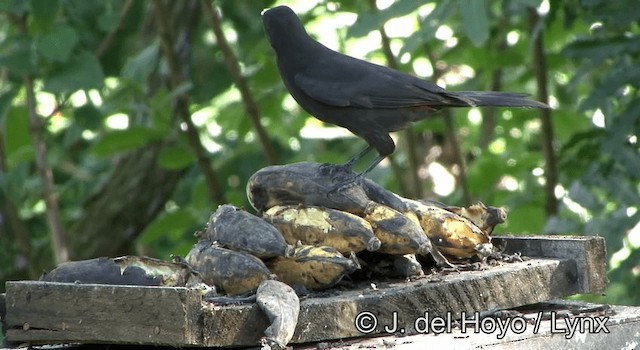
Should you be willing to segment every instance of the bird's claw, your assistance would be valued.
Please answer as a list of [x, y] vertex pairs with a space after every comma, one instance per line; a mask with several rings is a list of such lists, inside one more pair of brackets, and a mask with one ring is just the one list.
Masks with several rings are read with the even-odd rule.
[[363, 174], [359, 174], [359, 175], [347, 180], [337, 184], [334, 186], [329, 190], [329, 194], [343, 193], [354, 187], [362, 187], [364, 183], [364, 176], [361, 175]]

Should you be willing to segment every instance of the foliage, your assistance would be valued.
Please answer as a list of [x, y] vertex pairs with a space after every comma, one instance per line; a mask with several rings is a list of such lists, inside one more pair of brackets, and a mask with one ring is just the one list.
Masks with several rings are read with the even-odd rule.
[[[336, 131], [307, 116], [286, 93], [276, 70], [273, 56], [258, 17], [262, 9], [276, 5], [271, 1], [238, 0], [215, 3], [223, 14], [222, 27], [258, 105], [261, 124], [265, 127], [269, 138], [261, 141], [227, 66], [228, 58], [220, 48], [200, 2], [41, 0], [0, 2], [0, 182], [0, 280], [34, 278], [55, 264], [47, 192], [36, 145], [42, 140], [64, 236], [72, 258], [133, 253], [168, 258], [170, 254], [184, 255], [193, 243], [192, 233], [201, 228], [218, 204], [211, 197], [211, 179], [203, 170], [203, 163], [213, 168], [226, 202], [249, 208], [244, 188], [249, 175], [268, 164], [263, 142], [272, 143], [281, 164], [305, 160], [341, 163], [365, 145], [352, 137], [328, 137]], [[434, 80], [452, 90], [504, 90], [537, 94], [541, 86], [535, 75], [534, 38], [542, 37], [552, 115], [554, 160], [542, 157], [543, 127], [537, 110], [451, 110], [452, 126], [436, 117], [413, 126], [414, 144], [399, 132], [397, 153], [371, 174], [374, 180], [403, 195], [428, 197], [452, 204], [464, 204], [465, 198], [510, 208], [509, 222], [499, 232], [600, 234], [605, 237], [612, 260], [608, 302], [638, 304], [640, 245], [640, 159], [637, 139], [640, 129], [639, 70], [640, 14], [634, 1], [574, 0], [508, 0], [378, 1], [379, 9], [372, 8], [375, 1], [342, 0], [317, 2], [280, 1], [294, 6], [312, 35], [338, 50], [382, 64], [393, 58], [401, 70]], [[558, 160], [557, 214], [545, 212], [546, 165]], [[180, 101], [185, 101], [205, 155], [198, 154], [181, 114]], [[173, 67], [163, 47], [170, 37], [180, 68]], [[168, 27], [158, 25], [159, 3], [167, 7]], [[380, 30], [384, 26], [393, 57], [385, 56]], [[29, 110], [30, 90], [34, 92], [37, 116]], [[545, 20], [535, 25], [533, 8], [538, 8]], [[411, 174], [419, 174], [419, 187], [411, 187]], [[447, 190], [448, 178], [455, 178], [455, 186]], [[417, 165], [412, 164], [410, 148], [416, 155]]]

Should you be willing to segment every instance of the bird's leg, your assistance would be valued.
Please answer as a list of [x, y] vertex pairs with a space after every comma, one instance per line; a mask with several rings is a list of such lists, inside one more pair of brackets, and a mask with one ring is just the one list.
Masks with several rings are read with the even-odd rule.
[[[374, 160], [365, 170], [354, 177], [347, 180], [335, 186], [330, 192], [340, 192], [345, 190], [353, 186], [362, 186], [363, 181], [367, 174], [379, 164], [385, 157], [378, 155]], [[370, 151], [370, 147], [365, 150], [361, 152], [355, 157], [347, 163], [342, 166], [349, 167], [353, 166], [352, 162], [356, 161], [369, 151]]]
[[346, 167], [348, 170], [352, 171], [354, 165], [373, 149], [373, 147], [369, 145], [353, 157], [347, 162], [342, 166]]
[[373, 161], [362, 173], [358, 174], [358, 176], [356, 177], [363, 178], [381, 162], [385, 157], [385, 156], [378, 155]]

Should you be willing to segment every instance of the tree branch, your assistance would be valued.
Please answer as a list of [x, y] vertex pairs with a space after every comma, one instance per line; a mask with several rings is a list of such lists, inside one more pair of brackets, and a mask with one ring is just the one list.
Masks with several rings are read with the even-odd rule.
[[24, 77], [24, 82], [26, 93], [26, 99], [30, 128], [30, 132], [33, 139], [37, 168], [42, 182], [43, 190], [42, 194], [46, 205], [46, 214], [52, 242], [53, 254], [56, 264], [68, 261], [69, 255], [64, 232], [61, 222], [57, 195], [55, 191], [54, 181], [52, 171], [47, 160], [47, 148], [42, 134], [44, 126], [36, 111], [36, 103], [33, 80], [32, 76], [29, 74]]
[[[55, 192], [55, 188], [52, 170], [47, 161], [47, 150], [43, 135], [44, 124], [36, 112], [36, 101], [34, 87], [34, 80], [32, 74], [26, 74], [23, 78], [26, 94], [26, 102], [29, 121], [29, 129], [32, 139], [37, 168], [42, 184], [42, 196], [45, 203], [47, 220], [52, 242], [52, 251], [55, 262], [58, 263], [68, 261], [69, 255], [64, 232], [61, 222], [57, 195]], [[20, 18], [13, 16], [10, 18], [18, 28], [23, 35], [28, 35], [28, 30], [26, 24], [26, 15]]]
[[[422, 198], [423, 194], [423, 190], [418, 173], [419, 164], [417, 152], [417, 144], [415, 135], [411, 127], [410, 127], [402, 131], [403, 136], [406, 147], [409, 169], [408, 173], [410, 177], [410, 192], [405, 194], [413, 198]], [[398, 70], [399, 66], [396, 57], [394, 56], [390, 46], [390, 40], [383, 25], [379, 29], [381, 37], [382, 45], [382, 49], [389, 67]], [[407, 186], [404, 184], [403, 177], [398, 171], [398, 167], [393, 167], [396, 177], [402, 185], [401, 188], [405, 188], [405, 193]], [[376, 12], [378, 11], [376, 0], [369, 0], [369, 4], [372, 10]]]
[[[23, 256], [23, 261], [27, 262], [22, 270], [26, 270], [29, 277], [33, 279], [38, 278], [38, 270], [35, 264], [31, 263], [33, 260], [33, 251], [30, 242], [29, 232], [25, 224], [21, 219], [16, 206], [7, 193], [3, 194], [0, 190], [0, 215], [5, 220], [0, 220], [0, 236], [6, 237], [8, 243], [13, 239], [17, 245], [18, 253]], [[3, 134], [0, 129], [0, 174], [9, 172], [6, 162], [6, 153], [4, 147], [4, 141]]]
[[[483, 115], [479, 145], [480, 149], [486, 150], [490, 143], [493, 141], [497, 122], [497, 108], [490, 106], [485, 108], [485, 112]], [[493, 70], [490, 91], [502, 91], [502, 81], [503, 71], [500, 67]]]
[[[184, 92], [176, 96], [174, 109], [186, 126], [184, 131], [189, 144], [196, 156], [197, 162], [205, 178], [211, 200], [220, 204], [224, 204], [226, 200], [220, 185], [217, 173], [212, 167], [201, 142], [196, 128], [191, 118], [189, 111], [189, 98]], [[169, 26], [167, 12], [164, 3], [160, 0], [154, 0], [156, 12], [156, 23], [163, 53], [167, 61], [170, 70], [171, 88], [176, 89], [183, 84], [184, 79], [181, 72], [179, 59], [174, 50], [174, 41], [169, 30]]]
[[[545, 161], [545, 192], [546, 196], [545, 205], [545, 211], [548, 217], [555, 216], [558, 211], [558, 204], [555, 195], [555, 189], [558, 179], [556, 160], [555, 154], [553, 148], [554, 132], [551, 117], [551, 109], [541, 109], [539, 110], [542, 127], [541, 147]], [[548, 103], [548, 89], [547, 68], [543, 41], [542, 30], [543, 18], [538, 15], [536, 8], [529, 8], [529, 14], [530, 28], [533, 41], [533, 49], [532, 56], [537, 86], [537, 99], [542, 102]]]
[[[468, 188], [468, 184], [466, 172], [466, 162], [461, 150], [459, 139], [458, 139], [454, 121], [450, 109], [445, 108], [441, 112], [444, 119], [447, 138], [451, 141], [454, 160], [456, 165], [458, 165], [458, 174], [454, 174], [454, 175], [462, 190], [463, 202], [464, 205], [471, 205], [472, 198]], [[437, 67], [436, 63], [436, 58], [431, 49], [425, 43], [425, 52], [426, 52], [433, 71], [433, 80], [437, 81], [445, 72]]]
[[217, 43], [223, 55], [226, 66], [228, 71], [241, 94], [245, 109], [250, 118], [251, 122], [264, 151], [269, 164], [276, 164], [277, 160], [276, 153], [267, 133], [262, 125], [260, 121], [261, 117], [259, 109], [250, 89], [246, 78], [242, 75], [239, 62], [237, 57], [234, 53], [225, 36], [221, 24], [221, 18], [218, 10], [212, 7], [210, 0], [201, 0], [202, 7], [216, 38]]
[[100, 59], [103, 55], [111, 45], [114, 39], [118, 33], [124, 26], [124, 21], [133, 3], [133, 0], [127, 0], [122, 7], [120, 11], [119, 17], [119, 21], [116, 26], [102, 41], [97, 49], [95, 55]]
[[[124, 21], [132, 6], [134, 0], [127, 0], [120, 11], [119, 20], [118, 24], [114, 28], [100, 43], [95, 53], [96, 56], [99, 60], [110, 47], [119, 31], [121, 31], [124, 26]], [[57, 102], [55, 108], [47, 115], [45, 119], [47, 119], [51, 117], [59, 112], [64, 108], [70, 97], [69, 95], [63, 97], [61, 101]]]

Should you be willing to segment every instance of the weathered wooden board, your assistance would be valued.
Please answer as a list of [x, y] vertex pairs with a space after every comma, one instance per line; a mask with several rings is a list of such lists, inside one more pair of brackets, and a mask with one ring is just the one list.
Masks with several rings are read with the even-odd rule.
[[69, 339], [79, 342], [115, 342], [166, 344], [192, 344], [198, 342], [192, 336], [196, 327], [198, 314], [192, 311], [201, 308], [201, 296], [184, 288], [169, 288], [130, 286], [120, 286], [23, 281], [7, 283], [6, 303], [7, 311], [6, 319], [8, 340], [20, 342], [34, 339], [38, 343], [54, 342]]
[[[462, 312], [470, 313], [496, 308], [508, 308], [535, 303], [578, 293], [601, 293], [607, 281], [602, 272], [605, 257], [603, 239], [598, 237], [549, 238], [550, 244], [540, 239], [538, 254], [553, 255], [548, 250], [559, 244], [564, 250], [553, 258], [536, 259], [489, 268], [489, 270], [432, 275], [416, 281], [372, 285], [366, 284], [355, 290], [342, 291], [327, 297], [308, 297], [302, 299], [299, 319], [293, 343], [312, 342], [385, 333], [385, 327], [396, 323], [407, 332], [413, 329], [415, 319], [425, 316], [460, 318]], [[235, 306], [217, 306], [203, 301], [197, 291], [181, 288], [139, 287], [45, 283], [32, 281], [7, 282], [6, 308], [7, 340], [18, 343], [27, 342], [34, 344], [68, 342], [101, 343], [136, 343], [181, 346], [255, 346], [267, 325], [266, 318], [255, 304]], [[513, 238], [505, 237], [509, 248], [518, 250], [527, 256], [536, 256], [525, 249], [526, 245], [511, 244]], [[356, 327], [356, 322], [361, 322], [363, 326], [371, 325], [375, 318], [376, 326], [363, 332]], [[582, 258], [575, 252], [581, 252], [585, 255], [603, 258]], [[569, 258], [557, 256], [568, 252], [572, 254]], [[520, 242], [520, 237], [515, 237], [513, 242]]]
[[527, 256], [545, 258], [550, 258], [569, 259], [575, 261], [577, 270], [583, 272], [578, 275], [578, 281], [579, 289], [590, 292], [582, 292], [594, 294], [604, 293], [608, 282], [606, 275], [607, 256], [605, 241], [603, 237], [595, 236], [569, 236], [554, 235], [550, 236], [494, 236], [493, 241], [506, 241], [506, 253], [511, 253], [520, 252]]
[[[492, 329], [494, 322], [487, 322], [479, 333], [472, 327], [462, 330], [460, 326], [454, 327], [451, 332], [436, 333], [426, 332], [405, 336], [391, 335], [343, 340], [334, 342], [312, 343], [296, 346], [295, 350], [315, 350], [321, 348], [325, 350], [398, 349], [494, 349], [498, 350], [547, 349], [583, 350], [588, 349], [637, 349], [640, 344], [640, 307], [602, 305], [564, 300], [556, 300], [546, 305], [531, 305], [533, 313], [516, 314], [503, 320], [503, 326]], [[562, 310], [572, 309], [569, 320], [564, 320]], [[582, 325], [572, 329], [570, 323]], [[537, 326], [540, 311], [544, 313]], [[530, 320], [526, 324], [520, 320]], [[600, 310], [592, 313], [588, 310]], [[553, 307], [550, 312], [548, 305]], [[556, 316], [552, 321], [552, 315]]]

